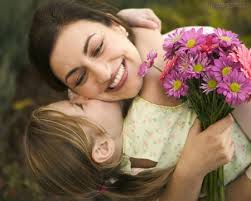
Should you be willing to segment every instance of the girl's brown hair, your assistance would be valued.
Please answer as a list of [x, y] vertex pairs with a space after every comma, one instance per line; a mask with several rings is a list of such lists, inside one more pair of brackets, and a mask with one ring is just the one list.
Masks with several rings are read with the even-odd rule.
[[124, 26], [129, 34], [129, 38], [133, 43], [133, 34], [131, 30], [123, 20], [116, 16], [116, 11], [106, 4], [101, 1], [89, 0], [50, 0], [48, 3], [40, 7], [36, 10], [34, 14], [30, 31], [29, 36], [29, 43], [28, 47], [29, 57], [31, 62], [38, 70], [42, 76], [47, 82], [50, 86], [57, 90], [62, 91], [68, 89], [53, 73], [51, 69], [50, 62], [50, 57], [52, 53], [55, 43], [59, 34], [63, 27], [71, 23], [84, 19], [92, 21], [101, 23], [107, 26], [111, 26], [112, 22], [114, 21]]
[[173, 169], [167, 169], [151, 171], [145, 171], [134, 176], [125, 173], [121, 171], [122, 166], [121, 162], [107, 165], [101, 165], [94, 162], [91, 156], [92, 148], [92, 139], [87, 138], [84, 130], [80, 125], [84, 125], [92, 129], [96, 134], [105, 135], [105, 130], [86, 119], [69, 116], [57, 111], [52, 110], [46, 107], [42, 107], [33, 112], [24, 139], [25, 156], [28, 166], [38, 183], [46, 192], [50, 192], [59, 195], [67, 196], [83, 200], [87, 200], [95, 198], [98, 200], [107, 200], [128, 201], [135, 200], [139, 201], [143, 200], [156, 201], [164, 189], [168, 181], [170, 174]]

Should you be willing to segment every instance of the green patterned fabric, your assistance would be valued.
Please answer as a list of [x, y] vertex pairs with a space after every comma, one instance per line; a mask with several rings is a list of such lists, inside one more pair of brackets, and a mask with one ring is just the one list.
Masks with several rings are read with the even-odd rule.
[[[151, 103], [138, 96], [134, 100], [132, 105], [124, 122], [123, 135], [123, 154], [122, 163], [124, 166], [122, 170], [130, 174], [134, 174], [147, 169], [131, 168], [129, 157], [135, 158], [148, 159], [157, 162], [156, 168], [167, 168], [176, 165], [179, 158], [188, 133], [197, 115], [193, 111], [189, 109], [186, 103], [184, 103], [174, 107], [162, 106]], [[231, 162], [224, 166], [225, 176], [225, 184], [227, 184], [234, 179], [245, 170], [245, 169], [251, 162], [251, 144], [246, 136], [242, 132], [237, 123], [234, 123], [232, 130], [232, 135], [235, 146], [235, 156]]]

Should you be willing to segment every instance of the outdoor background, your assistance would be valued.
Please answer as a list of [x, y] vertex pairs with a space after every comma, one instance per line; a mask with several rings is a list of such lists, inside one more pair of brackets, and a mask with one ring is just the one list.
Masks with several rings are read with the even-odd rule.
[[[29, 115], [32, 110], [42, 104], [44, 104], [64, 98], [65, 94], [58, 93], [50, 89], [40, 78], [38, 74], [29, 64], [27, 57], [27, 37], [32, 13], [36, 7], [43, 0], [0, 0], [0, 201], [40, 201], [44, 200], [53, 201], [62, 199], [54, 196], [42, 195], [37, 188], [28, 177], [26, 171], [23, 158], [22, 138]], [[250, 48], [251, 46], [251, 0], [242, 1], [240, 0], [224, 1], [218, 0], [208, 0], [204, 1], [198, 0], [119, 0], [110, 2], [119, 9], [137, 7], [144, 7], [153, 9], [162, 21], [162, 34], [178, 27], [193, 25], [208, 25], [216, 27], [220, 27], [231, 30], [239, 34], [243, 42]]]

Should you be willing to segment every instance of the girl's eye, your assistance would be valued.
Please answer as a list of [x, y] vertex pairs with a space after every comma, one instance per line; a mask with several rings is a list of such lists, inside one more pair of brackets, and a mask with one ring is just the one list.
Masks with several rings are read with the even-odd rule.
[[98, 55], [98, 54], [102, 48], [103, 44], [103, 40], [101, 43], [94, 52], [93, 55], [94, 57]]
[[76, 102], [76, 104], [81, 110], [85, 110], [84, 109], [82, 104], [78, 104]]

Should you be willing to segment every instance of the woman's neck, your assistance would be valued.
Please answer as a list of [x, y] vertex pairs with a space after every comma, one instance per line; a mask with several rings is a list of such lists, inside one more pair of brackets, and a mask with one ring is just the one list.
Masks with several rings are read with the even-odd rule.
[[133, 31], [135, 35], [135, 46], [136, 46], [143, 61], [146, 60], [146, 57], [150, 50], [155, 50], [158, 54], [158, 56], [155, 60], [154, 65], [158, 67], [158, 69], [152, 67], [149, 73], [144, 77], [144, 81], [143, 86], [139, 94], [140, 96], [146, 100], [155, 104], [162, 105], [171, 106], [175, 106], [180, 104], [180, 102], [173, 98], [167, 96], [164, 91], [163, 87], [162, 87], [159, 79], [160, 77], [160, 70], [163, 70], [165, 65], [164, 56], [165, 53], [162, 47], [163, 45], [164, 40], [162, 35], [161, 34], [158, 30], [154, 30], [142, 28], [133, 28]]

